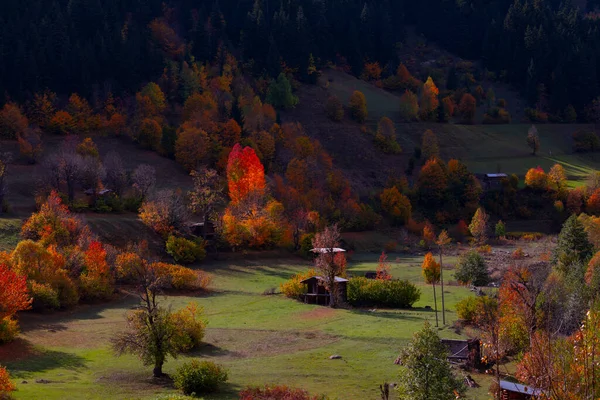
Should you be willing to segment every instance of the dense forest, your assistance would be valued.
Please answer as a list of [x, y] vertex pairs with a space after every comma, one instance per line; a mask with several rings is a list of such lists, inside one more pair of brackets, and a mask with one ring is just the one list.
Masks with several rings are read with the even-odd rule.
[[100, 96], [108, 91], [120, 94], [134, 92], [141, 84], [159, 77], [165, 67], [194, 58], [199, 61], [214, 61], [222, 45], [244, 63], [246, 72], [258, 76], [276, 77], [284, 68], [301, 80], [307, 80], [310, 63], [322, 64], [331, 61], [359, 75], [365, 62], [379, 62], [387, 72], [393, 73], [400, 62], [397, 50], [404, 38], [407, 26], [416, 26], [418, 31], [462, 57], [483, 61], [485, 68], [500, 78], [515, 85], [533, 104], [561, 113], [569, 103], [581, 112], [597, 96], [599, 65], [596, 55], [600, 46], [597, 15], [556, 0], [530, 1], [517, 0], [465, 1], [427, 0], [423, 1], [291, 0], [277, 2], [268, 0], [196, 2], [188, 0], [158, 1], [126, 0], [114, 2], [101, 2], [97, 0], [57, 0], [53, 2], [8, 0], [3, 2], [0, 17], [0, 75], [11, 78], [0, 83], [0, 91], [13, 100], [25, 100], [34, 93], [47, 88], [65, 95], [76, 91], [89, 97]]

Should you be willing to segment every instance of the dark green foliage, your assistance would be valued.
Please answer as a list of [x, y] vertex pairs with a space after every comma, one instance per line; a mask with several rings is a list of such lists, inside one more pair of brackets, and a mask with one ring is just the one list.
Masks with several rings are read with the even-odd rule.
[[420, 290], [413, 284], [406, 280], [375, 280], [362, 277], [358, 277], [349, 279], [347, 293], [349, 304], [356, 306], [382, 306], [402, 308], [409, 308], [420, 299]]
[[481, 301], [481, 297], [470, 296], [464, 298], [456, 304], [456, 309], [457, 315], [460, 320], [466, 324], [471, 324], [475, 322], [475, 318]]
[[505, 225], [501, 220], [495, 225], [495, 234], [497, 238], [500, 238], [506, 236], [506, 232]]
[[279, 109], [289, 109], [295, 107], [298, 103], [298, 97], [293, 94], [290, 82], [284, 74], [280, 73], [276, 81], [272, 81], [268, 88], [267, 93], [266, 102]]
[[562, 229], [558, 237], [558, 242], [553, 255], [553, 261], [560, 271], [568, 275], [572, 266], [577, 264], [582, 265], [586, 265], [589, 260], [593, 255], [593, 246], [589, 241], [583, 225], [576, 215], [572, 215], [563, 225]]
[[315, 236], [315, 234], [313, 233], [303, 234], [300, 240], [300, 251], [301, 255], [307, 258], [314, 258], [315, 254], [310, 251], [313, 247], [312, 242]]
[[432, 327], [426, 322], [422, 330], [415, 333], [410, 345], [403, 350], [399, 358], [402, 366], [398, 390], [401, 400], [452, 400], [456, 398], [455, 392], [462, 393], [466, 390], [460, 379], [455, 376], [450, 364], [447, 360], [448, 350]]
[[166, 243], [166, 250], [169, 255], [171, 255], [176, 262], [186, 264], [205, 259], [206, 253], [204, 246], [204, 242], [200, 237], [195, 241], [190, 240], [172, 235], [170, 235]]
[[210, 361], [204, 361], [192, 360], [191, 362], [185, 363], [179, 367], [173, 377], [174, 384], [176, 388], [182, 390], [184, 394], [189, 395], [195, 394], [196, 396], [206, 393], [210, 393], [218, 391], [220, 385], [228, 380], [228, 375], [226, 370], [221, 366]]
[[579, 152], [592, 152], [600, 150], [600, 141], [597, 135], [594, 131], [585, 129], [580, 129], [573, 133], [573, 147], [574, 151]]
[[455, 277], [460, 283], [469, 284], [476, 286], [486, 286], [490, 281], [489, 273], [484, 259], [480, 254], [475, 251], [469, 251], [460, 257], [456, 267]]

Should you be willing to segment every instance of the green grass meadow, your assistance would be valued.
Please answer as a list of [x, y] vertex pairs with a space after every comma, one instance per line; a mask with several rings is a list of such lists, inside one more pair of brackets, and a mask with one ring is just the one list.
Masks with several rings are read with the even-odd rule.
[[[336, 399], [379, 399], [378, 385], [384, 382], [397, 382], [398, 368], [393, 362], [400, 350], [425, 321], [435, 324], [434, 312], [423, 307], [433, 305], [432, 288], [422, 283], [420, 267], [421, 257], [390, 254], [393, 276], [411, 281], [419, 285], [422, 293], [421, 299], [411, 310], [358, 309], [344, 310], [304, 304], [278, 295], [263, 295], [264, 290], [277, 286], [293, 274], [310, 267], [310, 262], [298, 259], [226, 261], [212, 262], [201, 267], [213, 274], [213, 293], [203, 297], [167, 296], [163, 303], [177, 310], [193, 300], [203, 307], [208, 324], [204, 347], [198, 353], [185, 355], [166, 363], [164, 372], [171, 373], [190, 357], [198, 357], [224, 364], [229, 370], [229, 381], [221, 393], [205, 397], [205, 399], [234, 399], [244, 386], [271, 383], [303, 387], [313, 393], [325, 393]], [[150, 399], [160, 394], [174, 393], [174, 389], [155, 384], [150, 378], [151, 368], [144, 366], [133, 356], [115, 357], [110, 350], [109, 341], [113, 333], [124, 328], [124, 314], [137, 303], [134, 297], [129, 297], [109, 304], [83, 306], [73, 311], [49, 315], [25, 314], [22, 318], [23, 333], [16, 342], [0, 348], [0, 361], [9, 368], [18, 386], [15, 399], [103, 399], [107, 398]], [[465, 287], [446, 286], [447, 326], [439, 331], [441, 337], [460, 337], [449, 327], [456, 318], [454, 307], [457, 301], [471, 294]], [[376, 270], [378, 255], [374, 253], [363, 253], [354, 256], [349, 265], [349, 273], [359, 275]], [[468, 392], [471, 399], [487, 398], [488, 377], [479, 377], [481, 388]], [[342, 360], [329, 360], [331, 354], [341, 354]], [[451, 270], [447, 269], [447, 279], [451, 281]]]

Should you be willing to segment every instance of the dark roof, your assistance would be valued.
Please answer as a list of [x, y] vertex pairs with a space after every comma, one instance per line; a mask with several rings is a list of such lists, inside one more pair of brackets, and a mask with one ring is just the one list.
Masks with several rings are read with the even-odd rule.
[[448, 358], [453, 359], [468, 359], [469, 355], [468, 342], [467, 340], [459, 340], [445, 339], [441, 339], [441, 341], [448, 349], [449, 353]]
[[501, 380], [500, 383], [500, 387], [502, 390], [506, 390], [511, 392], [536, 396], [543, 394], [543, 390], [530, 387], [520, 384], [512, 382]]
[[[310, 280], [315, 279], [316, 279], [323, 282], [324, 278], [319, 276], [314, 276], [301, 281], [301, 283], [304, 283]], [[344, 278], [338, 277], [336, 275], [335, 280], [335, 282], [339, 283], [344, 282], [348, 282], [348, 280]]]

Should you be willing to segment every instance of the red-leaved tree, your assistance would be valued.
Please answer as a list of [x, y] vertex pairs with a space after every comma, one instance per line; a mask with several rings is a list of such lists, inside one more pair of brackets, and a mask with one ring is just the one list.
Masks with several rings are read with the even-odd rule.
[[264, 192], [266, 186], [264, 172], [264, 168], [254, 150], [249, 147], [242, 148], [238, 143], [233, 148], [229, 156], [227, 168], [227, 175], [229, 194], [232, 204], [237, 204], [246, 198], [252, 193], [260, 194]]

